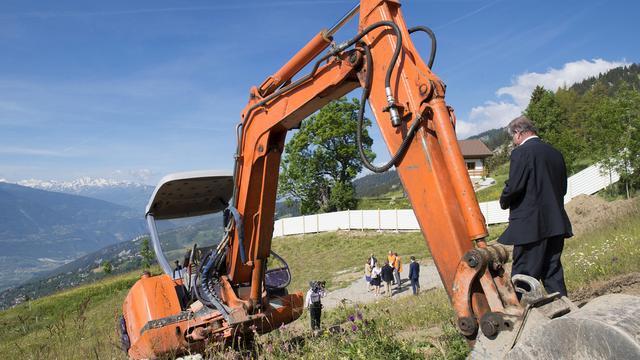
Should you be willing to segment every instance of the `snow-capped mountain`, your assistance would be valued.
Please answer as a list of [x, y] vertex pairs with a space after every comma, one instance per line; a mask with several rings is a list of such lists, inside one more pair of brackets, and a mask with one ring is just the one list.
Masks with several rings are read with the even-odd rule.
[[146, 187], [149, 185], [127, 181], [121, 181], [102, 178], [82, 177], [76, 180], [68, 181], [44, 180], [32, 179], [22, 180], [17, 183], [20, 185], [44, 190], [79, 194], [89, 188], [127, 187]]
[[130, 207], [136, 210], [143, 211], [150, 196], [153, 190], [153, 186], [127, 181], [123, 181], [101, 178], [84, 177], [70, 181], [43, 180], [33, 179], [21, 180], [16, 184], [37, 189], [84, 196], [103, 200]]

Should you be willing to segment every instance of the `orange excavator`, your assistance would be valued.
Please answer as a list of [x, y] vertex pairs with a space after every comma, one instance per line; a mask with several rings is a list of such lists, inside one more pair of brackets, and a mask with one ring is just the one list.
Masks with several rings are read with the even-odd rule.
[[[144, 275], [132, 288], [124, 303], [120, 326], [124, 349], [134, 359], [173, 355], [201, 349], [207, 339], [228, 342], [241, 336], [267, 332], [297, 319], [302, 312], [303, 294], [287, 294], [286, 287], [290, 274], [285, 262], [271, 251], [279, 166], [287, 132], [298, 127], [303, 120], [329, 102], [359, 88], [363, 89], [357, 136], [361, 138], [365, 105], [368, 101], [392, 158], [383, 166], [374, 166], [360, 150], [360, 157], [370, 171], [383, 172], [395, 165], [456, 315], [458, 329], [473, 345], [472, 358], [640, 358], [640, 298], [622, 295], [609, 295], [594, 300], [580, 309], [560, 294], [546, 294], [537, 280], [526, 276], [511, 277], [505, 266], [509, 256], [504, 246], [486, 243], [488, 232], [456, 139], [454, 110], [445, 103], [446, 84], [432, 72], [436, 46], [435, 34], [426, 26], [406, 27], [398, 0], [363, 0], [332, 27], [319, 33], [280, 69], [250, 91], [250, 98], [236, 129], [237, 143], [234, 173], [208, 172], [175, 175], [162, 180], [147, 207], [147, 218], [158, 261], [166, 274], [156, 276]], [[212, 213], [224, 209], [225, 217], [224, 238], [214, 247], [191, 250], [177, 276], [162, 252], [154, 220]], [[358, 35], [338, 45], [332, 39], [336, 31], [359, 14]], [[425, 63], [412, 43], [412, 33], [425, 33], [431, 40], [431, 54]], [[267, 261], [276, 258], [285, 265], [268, 270]], [[311, 64], [309, 74], [293, 79], [302, 69]]]

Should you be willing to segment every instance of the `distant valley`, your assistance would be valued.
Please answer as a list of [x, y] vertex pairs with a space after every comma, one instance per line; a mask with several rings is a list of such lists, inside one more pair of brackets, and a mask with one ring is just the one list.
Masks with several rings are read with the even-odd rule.
[[[137, 209], [98, 199], [59, 192], [42, 190], [16, 184], [0, 182], [0, 290], [24, 281], [39, 273], [53, 269], [88, 253], [112, 244], [131, 239], [146, 232], [142, 207], [138, 202]], [[149, 190], [140, 188], [141, 193]]]
[[[107, 260], [112, 266], [112, 274], [122, 273], [141, 268], [141, 244], [146, 235], [134, 239], [107, 246], [54, 269], [39, 273], [38, 276], [19, 285], [0, 291], [0, 309], [9, 307], [28, 299], [33, 299], [50, 294], [57, 291], [97, 280], [109, 275], [104, 273], [101, 264]], [[178, 222], [173, 223], [174, 229], [162, 231], [160, 235], [163, 250], [170, 262], [183, 258], [186, 250], [191, 248], [195, 242], [201, 247], [216, 245], [222, 239], [222, 218], [221, 213], [200, 217], [186, 223]]]

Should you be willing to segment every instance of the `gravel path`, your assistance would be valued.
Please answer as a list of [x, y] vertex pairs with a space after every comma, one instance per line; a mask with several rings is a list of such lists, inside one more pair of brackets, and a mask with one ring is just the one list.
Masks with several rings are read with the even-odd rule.
[[[323, 298], [322, 303], [327, 310], [339, 306], [344, 301], [348, 303], [367, 303], [376, 301], [387, 296], [384, 292], [385, 290], [384, 282], [382, 282], [381, 292], [381, 296], [375, 296], [373, 292], [369, 292], [363, 275], [362, 277], [347, 287], [330, 292]], [[436, 268], [432, 260], [420, 261], [420, 281], [421, 291], [425, 291], [437, 287], [443, 287]], [[392, 284], [392, 297], [406, 296], [412, 294], [410, 283], [408, 279], [409, 269], [409, 263], [405, 263], [401, 275], [402, 288], [399, 293], [395, 288]]]

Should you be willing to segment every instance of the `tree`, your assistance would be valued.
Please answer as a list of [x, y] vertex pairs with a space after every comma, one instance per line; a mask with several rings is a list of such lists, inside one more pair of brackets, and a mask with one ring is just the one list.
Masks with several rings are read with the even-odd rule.
[[568, 170], [572, 171], [580, 152], [580, 143], [577, 138], [574, 128], [570, 126], [567, 115], [556, 99], [555, 94], [551, 91], [547, 90], [540, 86], [537, 86], [532, 93], [531, 100], [524, 113], [535, 125], [541, 138], [555, 147], [563, 154]]
[[141, 243], [140, 254], [142, 258], [141, 264], [144, 270], [145, 269], [149, 269], [153, 260], [153, 254], [150, 248], [149, 243], [149, 239], [148, 237], [144, 237]]
[[[342, 98], [328, 104], [317, 113], [302, 122], [300, 128], [292, 137], [285, 147], [285, 153], [282, 160], [279, 184], [279, 195], [291, 201], [299, 201], [301, 214], [342, 210], [355, 207], [357, 202], [352, 181], [362, 169], [356, 142], [357, 116], [360, 107], [358, 99], [349, 100]], [[371, 151], [372, 140], [364, 128], [362, 140], [364, 150], [370, 160], [375, 156]], [[365, 128], [371, 124], [370, 120], [365, 119]]]
[[112, 271], [112, 265], [110, 261], [106, 260], [102, 262], [102, 267], [103, 271], [107, 274], [110, 274]]
[[618, 91], [612, 96], [607, 96], [600, 93], [588, 95], [597, 100], [592, 102], [592, 108], [587, 117], [589, 146], [592, 156], [603, 164], [605, 168], [618, 172], [625, 187], [626, 196], [630, 197], [630, 190], [638, 185], [638, 172], [640, 168], [640, 93], [625, 84], [621, 84]]

